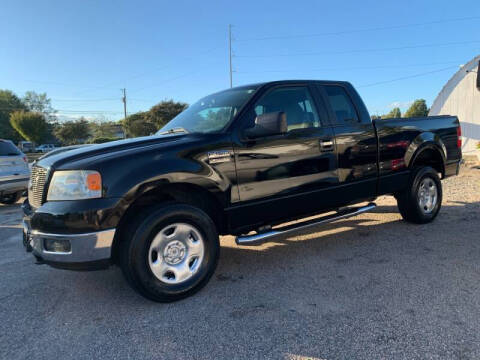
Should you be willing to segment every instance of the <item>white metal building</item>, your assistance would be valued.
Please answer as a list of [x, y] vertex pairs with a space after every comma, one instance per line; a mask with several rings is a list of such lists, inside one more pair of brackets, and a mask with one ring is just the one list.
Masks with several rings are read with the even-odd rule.
[[465, 154], [475, 151], [478, 143], [480, 143], [480, 80], [478, 72], [480, 69], [479, 63], [480, 59], [480, 54], [459, 69], [459, 71], [447, 82], [435, 100], [430, 110], [429, 115], [457, 115], [460, 121], [462, 130], [463, 140], [462, 152]]

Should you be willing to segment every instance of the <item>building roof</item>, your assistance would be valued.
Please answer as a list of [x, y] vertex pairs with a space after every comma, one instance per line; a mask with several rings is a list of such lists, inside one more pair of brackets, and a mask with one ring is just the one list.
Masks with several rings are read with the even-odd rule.
[[439, 94], [434, 101], [430, 110], [429, 115], [438, 115], [452, 92], [468, 73], [470, 71], [475, 71], [478, 67], [480, 59], [480, 55], [478, 55], [466, 64], [461, 67], [446, 84], [442, 89]]

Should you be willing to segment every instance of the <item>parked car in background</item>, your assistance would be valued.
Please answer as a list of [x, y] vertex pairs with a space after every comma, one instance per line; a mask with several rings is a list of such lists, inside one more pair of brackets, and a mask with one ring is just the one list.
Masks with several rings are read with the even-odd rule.
[[0, 203], [7, 204], [12, 204], [19, 200], [23, 193], [27, 190], [30, 172], [26, 156], [14, 145], [12, 141], [0, 139]]
[[24, 153], [34, 152], [34, 145], [32, 142], [28, 141], [20, 141], [18, 144], [18, 148]]
[[47, 153], [54, 150], [56, 148], [55, 145], [51, 144], [43, 144], [35, 148], [35, 150], [38, 154], [38, 152], [44, 153]]

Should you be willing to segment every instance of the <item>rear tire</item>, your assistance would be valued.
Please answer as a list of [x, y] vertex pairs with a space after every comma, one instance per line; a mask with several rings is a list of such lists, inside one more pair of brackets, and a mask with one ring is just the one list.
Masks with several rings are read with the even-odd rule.
[[0, 203], [9, 205], [14, 204], [20, 199], [23, 193], [23, 191], [21, 191], [7, 195], [2, 196], [0, 199]]
[[440, 211], [442, 200], [442, 185], [437, 171], [430, 167], [421, 167], [413, 169], [407, 188], [402, 192], [395, 195], [400, 213], [405, 221], [418, 224], [423, 224], [428, 223], [434, 220]]
[[214, 223], [206, 213], [199, 209], [189, 205], [177, 203], [166, 203], [161, 205], [148, 208], [137, 215], [129, 224], [123, 237], [119, 255], [119, 263], [126, 278], [130, 285], [146, 298], [159, 302], [169, 302], [178, 300], [192, 295], [205, 286], [214, 272], [218, 262], [219, 252], [219, 237]]

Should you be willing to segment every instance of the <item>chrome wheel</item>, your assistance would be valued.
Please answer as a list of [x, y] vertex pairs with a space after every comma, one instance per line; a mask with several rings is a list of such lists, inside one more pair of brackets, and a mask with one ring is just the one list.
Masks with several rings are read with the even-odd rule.
[[163, 228], [155, 237], [150, 245], [149, 254], [149, 265], [152, 272], [158, 279], [166, 283], [173, 284], [177, 284], [185, 281], [191, 278], [199, 269], [204, 257], [204, 240], [199, 230], [192, 225], [184, 223], [174, 223]]
[[418, 204], [421, 211], [425, 214], [429, 214], [434, 210], [438, 200], [438, 191], [437, 186], [434, 180], [428, 177], [422, 180], [419, 186], [418, 192], [417, 197], [418, 195]]

